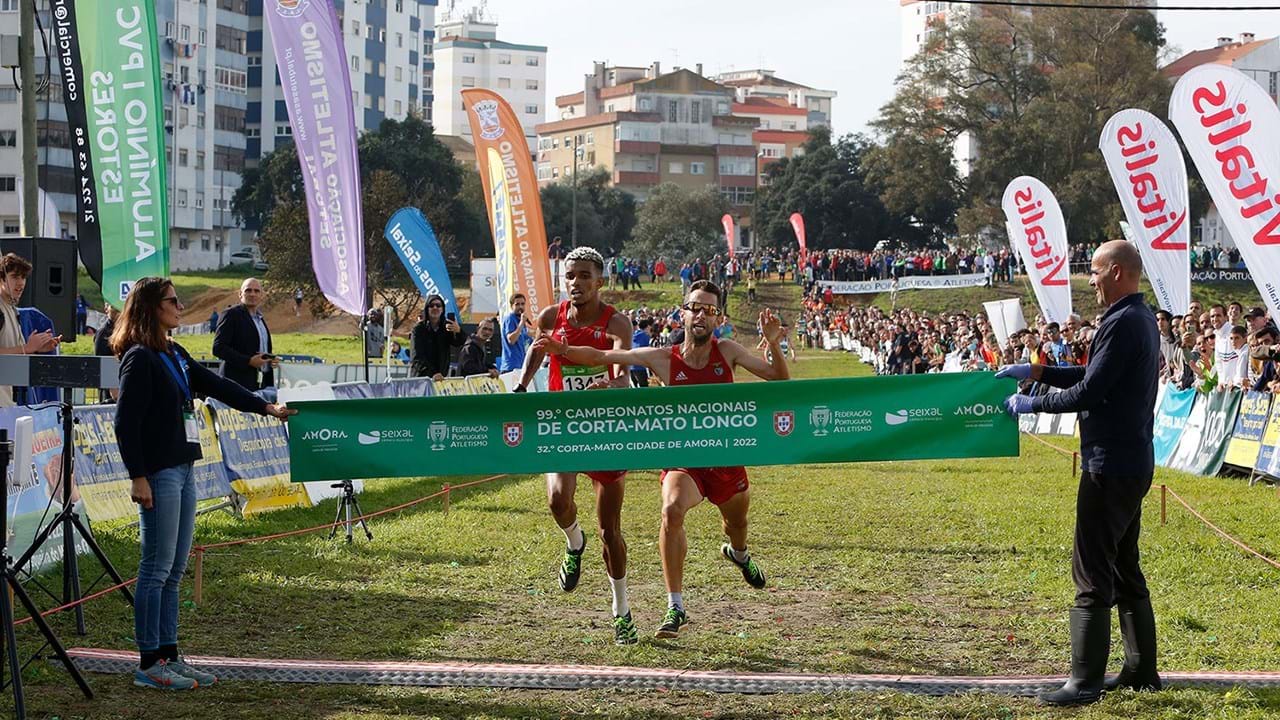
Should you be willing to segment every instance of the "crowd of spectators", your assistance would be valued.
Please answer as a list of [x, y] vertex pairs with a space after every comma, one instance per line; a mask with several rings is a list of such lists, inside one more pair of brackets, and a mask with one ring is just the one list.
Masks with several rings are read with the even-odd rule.
[[[887, 312], [875, 307], [842, 306], [821, 297], [806, 296], [797, 340], [810, 348], [826, 348], [829, 335], [840, 341], [840, 347], [866, 348], [878, 374], [909, 374], [950, 371], [994, 370], [1006, 364], [1033, 363], [1058, 366], [1087, 365], [1090, 343], [1101, 316], [1086, 319], [1074, 314], [1061, 324], [1038, 318], [1032, 326], [1012, 332], [1002, 343], [985, 314], [961, 312], [932, 314], [903, 307]], [[1264, 308], [1256, 307], [1246, 311], [1239, 302], [1205, 308], [1195, 301], [1186, 315], [1174, 316], [1162, 309], [1156, 313], [1161, 339], [1160, 380], [1184, 388], [1195, 387], [1206, 393], [1221, 388], [1280, 392], [1280, 373], [1276, 372], [1280, 354], [1280, 332]]]

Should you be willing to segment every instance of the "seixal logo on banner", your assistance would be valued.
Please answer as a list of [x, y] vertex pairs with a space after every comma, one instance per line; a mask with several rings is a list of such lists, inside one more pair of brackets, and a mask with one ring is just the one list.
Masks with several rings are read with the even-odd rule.
[[311, 0], [276, 0], [277, 6], [276, 10], [277, 14], [283, 17], [296, 17], [300, 15], [305, 11]]
[[474, 104], [473, 108], [477, 115], [481, 128], [480, 134], [483, 139], [492, 141], [498, 139], [504, 134], [504, 130], [499, 119], [499, 104], [493, 100], [484, 100]]

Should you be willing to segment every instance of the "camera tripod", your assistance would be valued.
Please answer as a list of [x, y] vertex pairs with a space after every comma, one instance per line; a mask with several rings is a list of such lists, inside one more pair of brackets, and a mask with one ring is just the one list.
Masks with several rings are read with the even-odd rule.
[[3, 629], [3, 637], [9, 678], [6, 682], [0, 677], [0, 690], [7, 686], [12, 689], [16, 720], [25, 720], [25, 701], [21, 677], [22, 671], [29, 662], [22, 662], [17, 649], [12, 598], [16, 598], [25, 609], [43, 637], [46, 644], [62, 662], [87, 699], [93, 699], [93, 694], [84, 677], [68, 656], [64, 647], [43, 617], [19, 581], [18, 576], [20, 566], [13, 561], [8, 551], [8, 495], [9, 483], [4, 472], [8, 467], [12, 454], [13, 443], [9, 439], [7, 430], [0, 429], [0, 478], [4, 478], [5, 494], [5, 505], [0, 511], [0, 571], [4, 581], [0, 585], [0, 625]]
[[[340, 524], [345, 527], [345, 533], [347, 544], [353, 543], [353, 529], [355, 524], [359, 524], [363, 530], [368, 540], [372, 540], [373, 536], [365, 520], [351, 480], [347, 479], [331, 485], [330, 488], [339, 489], [343, 492], [338, 501], [336, 514], [329, 537], [332, 540], [336, 535]], [[354, 523], [352, 517], [356, 518]]]

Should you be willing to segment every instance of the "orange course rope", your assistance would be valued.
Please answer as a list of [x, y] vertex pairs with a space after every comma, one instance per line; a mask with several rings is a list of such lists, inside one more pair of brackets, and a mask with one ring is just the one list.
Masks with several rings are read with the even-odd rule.
[[1161, 487], [1189, 512], [1216, 533], [1241, 549], [1254, 556], [1276, 569], [1280, 569], [1280, 563], [1275, 560], [1260, 553], [1216, 526], [1190, 505], [1174, 491], [1165, 484]]
[[[406, 509], [431, 499], [446, 495], [455, 490], [483, 484], [507, 477], [506, 473], [457, 485], [447, 485], [439, 491], [403, 504], [371, 513], [352, 519], [352, 523], [373, 518]], [[232, 546], [283, 538], [330, 529], [346, 521], [342, 521], [293, 531], [193, 547], [192, 554], [201, 554], [209, 549]], [[45, 617], [68, 610], [136, 583], [138, 578], [134, 578], [84, 597], [76, 601], [62, 605], [40, 613], [41, 617]], [[29, 617], [13, 622], [16, 627], [32, 622], [33, 618]]]

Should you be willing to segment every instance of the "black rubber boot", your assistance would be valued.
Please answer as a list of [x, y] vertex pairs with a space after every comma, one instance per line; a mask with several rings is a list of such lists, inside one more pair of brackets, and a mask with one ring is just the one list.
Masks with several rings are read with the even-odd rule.
[[1103, 690], [1106, 664], [1110, 645], [1110, 608], [1072, 608], [1070, 615], [1070, 630], [1072, 651], [1071, 675], [1065, 685], [1059, 690], [1038, 696], [1041, 702], [1048, 705], [1061, 706], [1089, 704], [1100, 700]]
[[1162, 689], [1162, 683], [1157, 671], [1157, 650], [1155, 618], [1149, 598], [1129, 603], [1122, 603], [1119, 607], [1119, 623], [1125, 651], [1125, 662], [1121, 673], [1105, 680], [1104, 689], [1108, 691], [1126, 687], [1139, 691], [1147, 690], [1157, 691]]

